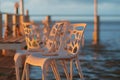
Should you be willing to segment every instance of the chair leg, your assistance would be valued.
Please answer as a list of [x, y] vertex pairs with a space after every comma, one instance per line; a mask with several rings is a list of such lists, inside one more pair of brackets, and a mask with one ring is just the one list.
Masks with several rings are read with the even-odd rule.
[[23, 71], [22, 75], [22, 79], [20, 80], [24, 80], [26, 75], [26, 64], [25, 62]]
[[61, 80], [60, 77], [57, 67], [55, 60], [52, 60], [51, 63], [52, 63], [51, 66], [53, 72], [56, 79], [57, 80]]
[[20, 80], [25, 80], [23, 79], [28, 80], [29, 80], [29, 64], [25, 63], [22, 75], [22, 79]]
[[45, 65], [44, 65], [41, 67], [42, 71], [42, 80], [47, 80], [46, 75], [47, 73], [46, 72]]
[[84, 80], [83, 74], [81, 70], [82, 70], [80, 64], [79, 59], [77, 57], [75, 61], [78, 72], [81, 79]]
[[73, 60], [70, 60], [70, 80], [74, 79], [73, 78]]
[[29, 71], [30, 73], [29, 68], [29, 64], [26, 64], [26, 80], [30, 80], [30, 79], [29, 73], [30, 75]]
[[67, 78], [67, 80], [70, 80], [68, 71], [65, 61], [62, 60], [61, 63], [64, 70], [65, 74]]
[[20, 80], [20, 73], [19, 68], [16, 64], [15, 66], [16, 74], [16, 80]]

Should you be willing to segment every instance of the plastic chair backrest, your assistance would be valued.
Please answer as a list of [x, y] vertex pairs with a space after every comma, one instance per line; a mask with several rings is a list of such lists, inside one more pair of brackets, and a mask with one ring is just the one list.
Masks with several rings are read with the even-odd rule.
[[54, 52], [58, 50], [60, 46], [60, 39], [61, 35], [64, 30], [64, 23], [60, 22], [56, 22], [58, 23], [55, 23], [50, 32], [48, 40], [46, 42], [46, 47], [50, 50], [54, 51]]
[[67, 38], [65, 42], [65, 49], [66, 49], [68, 53], [73, 54], [77, 54], [81, 46], [81, 44], [83, 36], [86, 26], [86, 24], [84, 23], [79, 23], [77, 24], [72, 24], [71, 27], [72, 27], [70, 31], [69, 30], [69, 34], [67, 34], [67, 37], [65, 38]]
[[42, 41], [40, 33], [40, 26], [36, 24], [32, 23], [23, 23], [24, 30], [26, 43], [27, 45], [28, 50], [31, 49], [39, 49], [41, 46], [40, 45]]

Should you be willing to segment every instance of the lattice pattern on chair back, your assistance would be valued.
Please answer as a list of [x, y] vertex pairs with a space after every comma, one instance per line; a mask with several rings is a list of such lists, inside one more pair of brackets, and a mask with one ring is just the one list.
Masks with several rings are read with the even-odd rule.
[[[59, 49], [61, 44], [63, 41], [60, 40], [62, 40], [61, 37], [63, 37], [66, 33], [66, 31], [71, 27], [67, 25], [71, 23], [65, 22], [58, 22], [56, 23], [55, 23], [51, 30], [49, 35], [48, 40], [47, 39], [45, 43], [47, 48], [47, 49], [51, 51], [55, 51]], [[41, 48], [41, 43], [42, 41], [41, 36], [44, 36], [40, 34], [40, 30], [41, 29], [37, 28], [34, 27], [39, 26], [33, 23], [24, 23], [23, 25], [24, 27], [25, 37], [28, 48], [29, 49], [37, 49]]]
[[67, 37], [65, 38], [67, 38], [65, 43], [67, 44], [65, 45], [66, 47], [67, 52], [69, 52], [71, 54], [77, 54], [80, 48], [82, 39], [83, 37], [84, 31], [86, 27], [86, 24], [82, 23], [78, 24], [73, 24], [71, 25], [72, 29], [69, 31], [69, 35], [67, 35]]
[[49, 37], [46, 43], [47, 48], [50, 50], [54, 51], [54, 52], [58, 50], [60, 45], [60, 39], [61, 35], [64, 30], [64, 23], [60, 22], [56, 22], [58, 23], [55, 23], [51, 30], [50, 35], [49, 33]]
[[23, 23], [24, 30], [26, 42], [28, 49], [36, 49], [40, 48], [41, 39], [40, 30], [39, 26], [35, 24], [31, 23]]

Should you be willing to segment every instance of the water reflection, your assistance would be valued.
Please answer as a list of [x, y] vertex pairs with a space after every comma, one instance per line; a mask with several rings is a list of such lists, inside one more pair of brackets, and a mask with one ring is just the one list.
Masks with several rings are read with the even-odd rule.
[[[115, 50], [110, 50], [111, 46], [114, 46], [106, 42], [105, 46], [103, 43], [99, 46], [94, 46], [86, 42], [87, 46], [86, 44], [85, 46], [82, 50], [82, 51], [79, 55], [81, 56], [79, 57], [82, 69], [85, 79], [86, 80], [118, 80], [120, 79], [119, 75], [120, 77], [120, 53], [119, 49], [118, 51], [114, 49]], [[35, 73], [33, 74], [31, 74], [31, 78], [37, 79], [39, 80], [41, 78], [41, 74], [38, 68], [32, 68], [31, 73]], [[61, 66], [58, 66], [60, 74], [62, 78], [62, 80], [66, 80], [65, 74], [62, 71]], [[77, 69], [74, 69], [74, 74], [73, 78], [75, 78], [72, 80], [79, 80], [79, 75], [77, 73]], [[50, 75], [48, 75], [48, 77], [50, 80], [54, 80], [53, 74], [50, 70]]]
[[[118, 53], [119, 52], [115, 50], [111, 52], [111, 50], [107, 50], [111, 47], [109, 45], [107, 46], [108, 45], [103, 46], [103, 45], [98, 47], [89, 45], [90, 46], [86, 46], [84, 50], [85, 56], [80, 55], [83, 57], [89, 56], [91, 58], [84, 58], [84, 60], [83, 60], [81, 65], [82, 65], [83, 70], [86, 80], [94, 80], [92, 79], [97, 80], [111, 80], [116, 79], [114, 80], [119, 80], [120, 68], [119, 69], [120, 63], [120, 54]], [[118, 57], [119, 56], [119, 59]]]

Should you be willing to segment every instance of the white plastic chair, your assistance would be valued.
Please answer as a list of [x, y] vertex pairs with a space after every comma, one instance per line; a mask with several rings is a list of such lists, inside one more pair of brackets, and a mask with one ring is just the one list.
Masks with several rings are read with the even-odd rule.
[[16, 75], [16, 80], [21, 80], [21, 75], [22, 71], [21, 72], [20, 67], [22, 69], [26, 58], [26, 55], [28, 55], [27, 50], [17, 50], [15, 55], [14, 58], [15, 67]]
[[[60, 80], [60, 77], [58, 72], [57, 69], [55, 62], [55, 59], [53, 58], [51, 58], [51, 56], [55, 56], [58, 54], [56, 54], [59, 48], [59, 46], [60, 44], [56, 42], [58, 41], [60, 36], [59, 37], [60, 33], [58, 32], [62, 31], [63, 25], [63, 23], [55, 23], [55, 25], [53, 26], [48, 39], [46, 43], [45, 44], [46, 47], [48, 51], [38, 52], [36, 54], [36, 51], [29, 52], [31, 53], [27, 58], [25, 61], [24, 69], [23, 73], [22, 80], [24, 80], [25, 74], [26, 76], [26, 80], [29, 80], [29, 72], [28, 68], [29, 70], [28, 66], [30, 65], [37, 66], [41, 67], [42, 71], [42, 79], [45, 80], [46, 80], [46, 69], [48, 69], [44, 67], [47, 65], [50, 65], [52, 69], [56, 79], [59, 80]], [[28, 32], [31, 31], [31, 29], [30, 31], [28, 27]], [[28, 37], [28, 35], [25, 36]], [[37, 47], [38, 51], [40, 48], [38, 49]], [[30, 38], [25, 38], [28, 39]]]
[[[56, 59], [57, 60], [62, 61], [60, 62], [64, 63], [65, 66], [67, 66], [66, 62], [68, 62], [66, 61], [70, 62], [70, 72], [69, 79], [72, 80], [73, 78], [73, 62], [75, 61], [76, 66], [81, 79], [83, 80], [84, 78], [83, 79], [83, 74], [81, 70], [79, 59], [79, 51], [82, 44], [83, 35], [86, 27], [86, 24], [84, 23], [79, 23], [77, 24], [73, 24], [69, 27], [71, 28], [67, 33], [67, 30], [64, 36], [61, 40], [63, 41], [61, 44], [61, 49], [60, 49], [58, 54], [59, 54]], [[63, 66], [63, 67], [66, 71], [65, 73], [67, 72], [68, 74], [68, 69], [65, 69], [67, 68]]]
[[[38, 27], [39, 25], [32, 22], [26, 22], [28, 23], [23, 23], [24, 30], [27, 47], [27, 50], [17, 50], [15, 55], [14, 58], [15, 66], [16, 76], [16, 80], [21, 80], [21, 73], [19, 72], [21, 72], [20, 68], [22, 68], [25, 62], [26, 58], [26, 56], [27, 56], [32, 53], [28, 52], [30, 51], [35, 52], [33, 51], [41, 52], [46, 51], [41, 49], [44, 45], [44, 43], [42, 41], [42, 37], [41, 33], [42, 35], [42, 30]], [[49, 43], [50, 45], [50, 42]]]
[[[33, 51], [37, 49], [38, 50], [40, 51], [39, 47], [40, 49], [40, 45], [38, 45], [42, 42], [42, 38], [40, 33], [41, 31], [40, 27], [37, 26], [39, 25], [32, 22], [29, 22], [24, 24], [23, 25], [24, 29], [23, 27], [25, 35], [26, 37], [25, 36], [27, 46], [27, 50], [17, 50], [15, 55], [14, 58], [15, 66], [16, 76], [16, 80], [21, 80], [21, 74], [22, 70], [21, 72], [20, 67], [22, 69], [26, 59], [26, 55], [27, 57], [30, 53], [27, 51], [29, 50]], [[34, 25], [35, 26], [30, 26], [30, 25]], [[33, 37], [35, 38], [32, 38]]]

